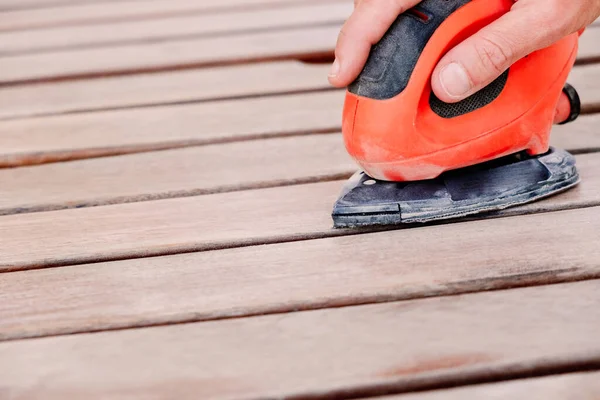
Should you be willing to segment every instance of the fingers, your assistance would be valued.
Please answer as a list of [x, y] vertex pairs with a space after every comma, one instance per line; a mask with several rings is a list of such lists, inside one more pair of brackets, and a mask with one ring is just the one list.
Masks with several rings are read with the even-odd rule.
[[[498, 77], [515, 62], [533, 51], [546, 47], [557, 41], [569, 33], [567, 24], [557, 22], [556, 13], [561, 11], [551, 7], [544, 8], [539, 6], [539, 2], [534, 1], [520, 0], [512, 10], [496, 21], [482, 29], [476, 34], [463, 42], [446, 54], [439, 63], [432, 76], [432, 88], [437, 97], [445, 102], [451, 103], [460, 101], [486, 86]], [[558, 4], [556, 1], [549, 4]]]
[[343, 26], [338, 38], [335, 53], [336, 57], [329, 75], [329, 80], [332, 85], [339, 87], [344, 87], [354, 81], [364, 67], [372, 45], [378, 42], [396, 19], [398, 15], [417, 4], [421, 0], [355, 0], [355, 10]]

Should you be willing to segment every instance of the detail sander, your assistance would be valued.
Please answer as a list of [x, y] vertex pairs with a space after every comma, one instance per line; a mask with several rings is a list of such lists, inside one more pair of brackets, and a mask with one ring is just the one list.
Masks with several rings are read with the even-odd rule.
[[373, 47], [362, 73], [348, 88], [344, 105], [342, 128], [346, 149], [363, 170], [358, 172], [346, 183], [332, 213], [335, 227], [346, 227], [429, 222], [497, 210], [534, 201], [571, 188], [579, 182], [574, 156], [565, 151], [549, 147], [549, 138], [558, 101], [563, 92], [568, 96], [571, 108], [570, 122], [579, 116], [580, 101], [576, 91], [566, 81], [576, 59], [580, 32], [569, 35], [553, 45], [532, 53], [518, 61], [487, 87], [458, 103], [444, 103], [432, 92], [430, 80], [435, 66], [447, 51], [509, 11], [514, 2], [510, 0], [424, 0], [419, 5], [400, 15], [380, 41]]

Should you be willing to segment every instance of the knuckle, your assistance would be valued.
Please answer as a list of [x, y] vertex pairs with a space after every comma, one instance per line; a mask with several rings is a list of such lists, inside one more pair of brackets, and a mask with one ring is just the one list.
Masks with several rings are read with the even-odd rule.
[[486, 70], [495, 72], [499, 74], [509, 67], [514, 58], [514, 53], [511, 45], [500, 39], [492, 37], [483, 37], [475, 43], [475, 51], [481, 66]]

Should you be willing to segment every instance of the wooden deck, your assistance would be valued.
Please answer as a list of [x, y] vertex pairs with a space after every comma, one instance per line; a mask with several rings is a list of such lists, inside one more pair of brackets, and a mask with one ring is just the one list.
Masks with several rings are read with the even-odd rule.
[[591, 26], [582, 38], [578, 62], [569, 80], [581, 92], [584, 114], [576, 123], [555, 128], [552, 143], [575, 153], [583, 181], [578, 188], [547, 200], [469, 221], [384, 231], [333, 230], [330, 211], [344, 181], [356, 168], [346, 153], [339, 134], [343, 91], [332, 90], [327, 83], [328, 61], [341, 23], [353, 9], [349, 0], [0, 0], [0, 399], [251, 399], [258, 398], [335, 399], [376, 398], [403, 400], [466, 399], [600, 399], [600, 26]]

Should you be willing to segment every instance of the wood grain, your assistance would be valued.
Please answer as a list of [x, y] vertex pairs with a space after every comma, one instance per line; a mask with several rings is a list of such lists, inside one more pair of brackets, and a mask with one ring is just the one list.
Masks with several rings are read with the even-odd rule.
[[[344, 91], [327, 91], [314, 93], [169, 106], [75, 114], [13, 120], [0, 122], [0, 167], [10, 167], [114, 155], [252, 139], [341, 130], [341, 113], [344, 97]], [[600, 115], [584, 115], [575, 123], [562, 126], [555, 126], [552, 135], [552, 145], [576, 152], [600, 151]]]
[[557, 375], [540, 378], [527, 379], [466, 387], [419, 393], [380, 397], [378, 400], [448, 400], [481, 399], [498, 400], [509, 399], [552, 400], [561, 400], [570, 398], [584, 400], [597, 400], [600, 394], [600, 372], [587, 372], [585, 373]]
[[346, 178], [358, 167], [347, 154], [340, 133], [314, 136], [294, 137], [215, 145], [106, 158], [60, 163], [42, 166], [0, 170], [3, 194], [0, 199], [0, 215], [26, 212], [80, 207], [223, 192], [264, 187]]
[[[271, 32], [258, 32], [232, 36], [178, 40], [164, 42], [131, 44], [114, 47], [56, 51], [51, 53], [17, 55], [0, 58], [0, 83], [18, 83], [54, 79], [67, 79], [79, 77], [130, 73], [142, 71], [168, 70], [194, 66], [196, 67], [221, 63], [240, 62], [276, 58], [296, 58], [312, 54], [329, 53], [333, 50], [339, 30], [339, 26], [326, 27], [300, 28]], [[597, 53], [598, 30], [594, 28], [584, 35], [589, 44], [582, 44], [582, 54], [589, 58]]]
[[[121, 0], [0, 0], [0, 11], [22, 9], [29, 11], [41, 8], [46, 8], [48, 12], [62, 12], [69, 9], [76, 9], [81, 12], [85, 12], [89, 6], [98, 5], [96, 6], [117, 11], [126, 10], [132, 6], [133, 1]], [[296, 1], [298, 0], [202, 0], [202, 7], [205, 9], [219, 9], [225, 5], [232, 7], [245, 7], [251, 5], [268, 5], [283, 4]], [[152, 7], [152, 1], [144, 0], [145, 3]], [[91, 8], [94, 12], [98, 12], [98, 8]]]
[[267, 59], [297, 58], [331, 52], [339, 32], [339, 26], [327, 27], [299, 28], [268, 32], [256, 32], [239, 35], [160, 42], [123, 45], [115, 47], [57, 51], [50, 53], [8, 56], [0, 58], [0, 83], [28, 83], [38, 81], [83, 77], [137, 73], [141, 71], [158, 71], [232, 63], [256, 61]]
[[[153, 150], [219, 143], [234, 141], [341, 130], [341, 114], [344, 98], [344, 91], [327, 91], [313, 93], [190, 104], [54, 116], [0, 122], [0, 167], [27, 165]], [[581, 130], [582, 122], [572, 126]], [[574, 136], [573, 132], [566, 138]]]
[[48, 8], [67, 5], [72, 6], [77, 6], [83, 4], [88, 4], [94, 2], [100, 2], [106, 5], [110, 6], [110, 3], [117, 0], [103, 0], [99, 1], [91, 0], [0, 0], [0, 11], [16, 9], [23, 9]]
[[9, 32], [0, 32], [0, 56], [13, 55], [24, 53], [43, 53], [59, 50], [120, 46], [125, 44], [144, 43], [153, 43], [203, 37], [216, 37], [220, 35], [247, 34], [252, 31], [266, 31], [294, 27], [330, 24], [339, 27], [353, 10], [353, 2], [332, 2], [300, 4], [293, 7], [282, 7], [212, 14], [185, 14], [176, 17], [134, 21], [123, 23], [107, 23], [94, 25], [57, 27], [31, 31]]
[[305, 312], [233, 320], [18, 341], [0, 343], [0, 380], [4, 389], [14, 397], [54, 399], [73, 398], [212, 398], [216, 399], [249, 398], [317, 397], [398, 392], [451, 384], [487, 380], [542, 371], [553, 371], [586, 367], [600, 364], [600, 344], [595, 331], [600, 324], [600, 313], [596, 312], [600, 297], [600, 282], [596, 280], [576, 283], [383, 304]]
[[[0, 215], [38, 211], [44, 211], [206, 194], [344, 178], [350, 176], [357, 167], [347, 154], [340, 134], [326, 134], [230, 143], [223, 143], [116, 157], [100, 158], [11, 169], [0, 169], [0, 180], [4, 194], [0, 199]], [[260, 118], [259, 126], [295, 126], [287, 122], [296, 119], [305, 132], [307, 127], [300, 120], [308, 121], [308, 127], [320, 120], [316, 111], [313, 119], [312, 111], [320, 102], [304, 98], [312, 106], [296, 108], [298, 102], [294, 101], [292, 109], [285, 113], [265, 109], [253, 115], [245, 115], [246, 121]], [[558, 136], [557, 144], [570, 150], [572, 143], [584, 146], [579, 152], [589, 151], [594, 142], [584, 143], [585, 139], [596, 136], [596, 144], [600, 138], [597, 131], [597, 115], [578, 122]], [[203, 126], [195, 133], [210, 132], [214, 135], [232, 133], [227, 130], [213, 131], [210, 120], [222, 126], [224, 121], [235, 122], [235, 118], [227, 118], [228, 109], [224, 108], [206, 118], [208, 123], [203, 122], [203, 116], [199, 114], [192, 117], [199, 124], [188, 127]], [[162, 120], [170, 126], [169, 131], [180, 131], [172, 126], [186, 121], [169, 119], [160, 113], [147, 120], [135, 119], [146, 124], [160, 126]], [[335, 123], [339, 111], [330, 107], [321, 110]], [[26, 141], [22, 135], [16, 134], [11, 139], [18, 145]], [[107, 144], [106, 150], [124, 145], [120, 137], [116, 143]], [[243, 125], [252, 132], [263, 133], [250, 125]], [[44, 154], [36, 153], [34, 159], [43, 159]], [[139, 136], [143, 129], [130, 133]], [[297, 109], [303, 110], [303, 115], [297, 116]], [[256, 110], [239, 107], [251, 113]], [[329, 125], [316, 126], [320, 130]], [[117, 119], [111, 124], [120, 124]], [[279, 102], [278, 107], [286, 105]]]
[[559, 212], [461, 223], [306, 241], [215, 251], [8, 273], [0, 278], [0, 340], [34, 337], [218, 319], [428, 297], [553, 283], [600, 277], [600, 249], [596, 234], [600, 229], [599, 207]]
[[579, 153], [596, 151], [600, 151], [600, 114], [591, 114], [589, 115], [581, 116], [576, 122], [564, 125], [560, 125], [554, 126], [551, 136], [551, 144], [557, 147], [566, 148], [575, 153]]
[[591, 64], [575, 67], [569, 76], [568, 80], [577, 90], [581, 98], [582, 103], [582, 113], [591, 113], [600, 111], [600, 64]]
[[600, 61], [600, 49], [598, 46], [598, 42], [600, 39], [600, 26], [593, 26], [588, 28], [580, 38], [579, 43], [578, 59], [577, 62], [580, 63], [589, 63], [596, 62]]
[[123, 77], [114, 77], [94, 80], [39, 84], [30, 86], [0, 88], [0, 119], [14, 119], [39, 115], [58, 114], [131, 107], [150, 106], [164, 104], [177, 104], [221, 99], [324, 89], [330, 88], [327, 78], [328, 65], [309, 65], [294, 61], [286, 61], [193, 70], [154, 74], [145, 74]]
[[[314, 0], [230, 0], [210, 1], [184, 0], [144, 0], [143, 2], [136, 0], [128, 1], [122, 0], [107, 6], [107, 3], [89, 2], [75, 6], [69, 5], [55, 6], [50, 9], [32, 9], [5, 11], [0, 15], [0, 31], [11, 31], [41, 29], [55, 27], [93, 25], [128, 21], [145, 20], [194, 14], [212, 13], [226, 11], [238, 11], [242, 9], [273, 8], [315, 2]], [[2, 2], [0, 6], [0, 12], [7, 6]], [[23, 1], [16, 0], [20, 5]], [[325, 0], [331, 2], [340, 0]], [[318, 0], [321, 4], [324, 0]]]
[[[0, 120], [13, 119], [37, 116], [121, 108], [203, 101], [233, 97], [252, 96], [290, 92], [331, 88], [326, 78], [330, 68], [328, 64], [308, 64], [292, 61], [285, 61], [171, 72], [130, 76], [112, 77], [100, 79], [0, 88]], [[573, 69], [569, 79], [578, 89], [584, 103], [584, 112], [598, 111], [600, 104], [600, 65], [581, 65]]]
[[[5, 271], [178, 253], [342, 235], [350, 233], [343, 230], [331, 230], [331, 208], [341, 189], [342, 181], [332, 182], [255, 190], [96, 207], [4, 216], [0, 218], [0, 230], [2, 237], [0, 244], [0, 269]], [[493, 216], [502, 216], [559, 210], [600, 205], [600, 154], [590, 154], [577, 157], [583, 182], [575, 189], [543, 201], [503, 211]]]

